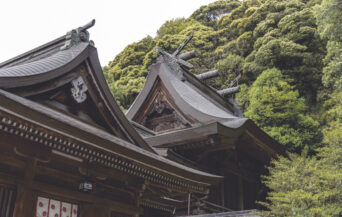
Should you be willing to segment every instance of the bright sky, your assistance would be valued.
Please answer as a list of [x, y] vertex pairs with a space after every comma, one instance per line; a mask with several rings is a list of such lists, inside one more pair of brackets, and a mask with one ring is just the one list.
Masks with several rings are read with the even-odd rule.
[[191, 15], [193, 11], [202, 6], [215, 1], [213, 0], [91, 0], [54, 0], [1, 0], [0, 5], [0, 19], [1, 23], [0, 42], [0, 62], [4, 61], [50, 41], [64, 34], [72, 29], [82, 26], [94, 18], [96, 19], [96, 25], [89, 30], [91, 40], [93, 40], [98, 50], [101, 65], [107, 65], [126, 45], [139, 40], [148, 35], [155, 36], [157, 29], [167, 20], [182, 17], [187, 17]]

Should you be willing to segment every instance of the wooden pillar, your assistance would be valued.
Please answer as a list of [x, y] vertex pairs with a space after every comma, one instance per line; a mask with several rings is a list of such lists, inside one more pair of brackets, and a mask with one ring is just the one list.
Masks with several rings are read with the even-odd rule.
[[33, 217], [36, 211], [36, 200], [37, 196], [34, 192], [30, 187], [33, 181], [35, 173], [35, 171], [37, 163], [37, 159], [33, 158], [29, 158], [27, 162], [27, 165], [25, 169], [25, 182], [27, 182], [23, 185], [18, 185], [16, 201], [13, 217]]
[[220, 188], [221, 192], [220, 190], [221, 196], [221, 206], [225, 207], [225, 188], [224, 190], [225, 184], [225, 180], [221, 183]]
[[243, 184], [243, 180], [241, 176], [239, 176], [238, 179], [239, 195], [239, 209], [242, 210], [244, 209], [244, 199]]
[[25, 186], [19, 185], [21, 186], [18, 186], [16, 201], [13, 217], [33, 217], [35, 213], [36, 203], [36, 196], [34, 192], [29, 188]]

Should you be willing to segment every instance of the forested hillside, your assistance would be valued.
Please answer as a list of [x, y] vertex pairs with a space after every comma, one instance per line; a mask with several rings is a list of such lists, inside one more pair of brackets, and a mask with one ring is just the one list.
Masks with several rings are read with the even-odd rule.
[[123, 109], [128, 109], [143, 86], [150, 65], [155, 61], [158, 54], [152, 50], [158, 47], [171, 53], [191, 32], [195, 36], [184, 51], [196, 49], [199, 55], [190, 61], [196, 68], [191, 72], [196, 73], [217, 69], [221, 72], [221, 76], [209, 84], [216, 88], [225, 88], [236, 74], [242, 73], [240, 81], [241, 92], [236, 95], [236, 99], [241, 102], [245, 116], [250, 118], [270, 135], [287, 147], [291, 158], [281, 158], [273, 163], [269, 176], [264, 178], [264, 182], [271, 190], [268, 202], [263, 204], [271, 210], [263, 215], [274, 216], [342, 216], [342, 61], [342, 0], [221, 0], [198, 9], [188, 18], [180, 18], [168, 21], [160, 27], [155, 38], [149, 36], [138, 42], [129, 45], [103, 69], [109, 85], [116, 99]]

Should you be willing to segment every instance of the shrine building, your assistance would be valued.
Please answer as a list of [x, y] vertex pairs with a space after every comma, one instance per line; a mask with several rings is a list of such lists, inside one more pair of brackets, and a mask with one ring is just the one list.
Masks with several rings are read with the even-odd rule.
[[194, 75], [187, 70], [192, 66], [187, 60], [194, 56], [196, 52], [180, 53], [192, 36], [187, 39], [172, 55], [158, 48], [160, 55], [156, 63], [152, 65], [144, 87], [126, 114], [122, 112], [109, 89], [103, 74], [94, 42], [90, 40], [88, 29], [95, 24], [95, 19], [84, 26], [75, 29], [52, 41], [0, 64], [0, 217], [114, 217], [223, 216], [256, 216], [250, 211], [258, 208], [255, 202], [265, 199], [266, 192], [260, 182], [260, 176], [266, 173], [265, 166], [269, 164], [270, 160], [280, 154], [285, 154], [285, 149], [248, 119], [244, 118], [233, 96], [238, 89], [237, 80], [228, 89], [217, 91], [206, 84], [204, 80], [217, 76], [217, 71]]

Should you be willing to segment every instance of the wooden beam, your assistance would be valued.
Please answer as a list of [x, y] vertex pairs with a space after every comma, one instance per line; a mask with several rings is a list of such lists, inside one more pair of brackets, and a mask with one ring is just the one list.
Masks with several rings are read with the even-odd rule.
[[256, 136], [249, 131], [247, 129], [246, 134], [254, 140], [256, 144], [264, 150], [272, 157], [277, 157], [278, 154], [277, 151], [276, 151], [263, 142]]
[[200, 161], [207, 157], [214, 152], [221, 151], [231, 150], [235, 150], [236, 149], [236, 145], [234, 144], [220, 144], [222, 145], [209, 146], [211, 147], [204, 148], [204, 150], [198, 155], [197, 156], [197, 161]]

